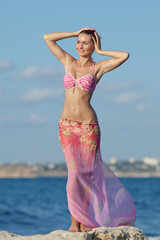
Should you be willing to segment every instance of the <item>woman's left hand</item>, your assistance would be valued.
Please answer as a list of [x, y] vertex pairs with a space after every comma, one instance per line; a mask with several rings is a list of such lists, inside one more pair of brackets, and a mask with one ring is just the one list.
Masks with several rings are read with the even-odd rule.
[[[95, 38], [92, 36], [93, 41], [95, 46], [95, 50], [98, 54], [101, 49], [101, 44], [100, 37], [96, 31], [94, 32]], [[96, 37], [96, 41], [95, 39]]]

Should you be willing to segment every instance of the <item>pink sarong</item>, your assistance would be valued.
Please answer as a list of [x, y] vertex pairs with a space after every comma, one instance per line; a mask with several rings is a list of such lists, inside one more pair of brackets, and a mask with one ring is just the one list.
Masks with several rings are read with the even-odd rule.
[[67, 192], [68, 206], [71, 214], [78, 222], [82, 223], [88, 227], [93, 228], [102, 226], [111, 227], [115, 227], [121, 225], [134, 225], [136, 218], [136, 209], [133, 200], [128, 192], [119, 180], [109, 168], [102, 160], [100, 150], [100, 129], [98, 123], [92, 124], [87, 124], [80, 122], [60, 118], [59, 125], [59, 135], [60, 141], [66, 160], [68, 171], [68, 179], [66, 188]]

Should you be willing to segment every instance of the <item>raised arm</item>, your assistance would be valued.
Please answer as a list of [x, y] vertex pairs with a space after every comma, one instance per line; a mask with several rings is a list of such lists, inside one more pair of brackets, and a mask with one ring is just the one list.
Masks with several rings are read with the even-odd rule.
[[95, 46], [95, 50], [98, 54], [107, 56], [112, 57], [112, 59], [100, 61], [97, 65], [98, 65], [98, 68], [97, 79], [100, 79], [103, 74], [112, 70], [118, 67], [119, 66], [129, 58], [129, 54], [128, 52], [118, 51], [113, 51], [111, 50], [107, 51], [101, 50], [101, 46], [100, 39], [99, 35], [96, 33], [95, 32], [96, 40], [93, 37], [93, 39]]
[[80, 32], [85, 29], [90, 29], [88, 28], [83, 28], [79, 30], [74, 32], [62, 32], [52, 33], [44, 34], [43, 37], [47, 45], [51, 51], [55, 56], [61, 62], [65, 65], [67, 65], [67, 62], [73, 61], [73, 57], [68, 53], [61, 48], [56, 42], [58, 41], [66, 38], [77, 37]]
[[50, 50], [55, 56], [56, 58], [57, 56], [57, 59], [65, 65], [68, 60], [69, 62], [69, 60], [74, 58], [70, 55], [59, 46], [56, 42], [63, 39], [72, 37], [76, 37], [76, 32], [58, 32], [56, 33], [52, 33], [44, 34], [43, 37], [46, 43]]

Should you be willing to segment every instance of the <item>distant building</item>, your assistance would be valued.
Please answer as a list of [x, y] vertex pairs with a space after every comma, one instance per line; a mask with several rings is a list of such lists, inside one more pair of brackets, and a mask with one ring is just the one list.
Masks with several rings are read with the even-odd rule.
[[147, 165], [153, 166], [157, 166], [159, 162], [160, 161], [156, 158], [148, 157], [144, 157], [143, 159], [143, 163], [145, 163]]
[[115, 164], [117, 163], [117, 159], [115, 157], [111, 157], [113, 158], [110, 158], [109, 163], [114, 165]]
[[55, 168], [55, 164], [53, 163], [49, 163], [48, 165], [48, 169], [50, 169], [50, 170]]
[[129, 159], [129, 161], [131, 164], [135, 163], [136, 159], [135, 161], [135, 157], [134, 159], [133, 157]]

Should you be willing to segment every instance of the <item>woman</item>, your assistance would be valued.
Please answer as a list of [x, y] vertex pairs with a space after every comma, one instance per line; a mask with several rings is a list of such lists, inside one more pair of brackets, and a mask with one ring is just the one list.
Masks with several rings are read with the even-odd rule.
[[[136, 217], [136, 211], [135, 206], [129, 194], [119, 180], [102, 160], [100, 150], [100, 130], [96, 113], [90, 104], [91, 97], [96, 86], [101, 79], [102, 75], [116, 68], [126, 61], [129, 56], [128, 52], [116, 51], [105, 51], [101, 50], [100, 38], [95, 29], [89, 28], [84, 28], [75, 32], [62, 32], [45, 34], [44, 39], [50, 50], [64, 66], [66, 73], [63, 80], [65, 89], [65, 101], [64, 106], [59, 123], [59, 132], [60, 142], [66, 159], [68, 170], [67, 193], [68, 205], [71, 216], [72, 223], [68, 231], [73, 232], [81, 231], [84, 232], [89, 231], [93, 228], [101, 226], [105, 226], [112, 227], [122, 225], [134, 225]], [[77, 36], [76, 48], [80, 57], [77, 60], [59, 46], [56, 42], [63, 39]], [[111, 57], [111, 59], [102, 61], [96, 63], [92, 61], [92, 54], [94, 50], [99, 54]]]

